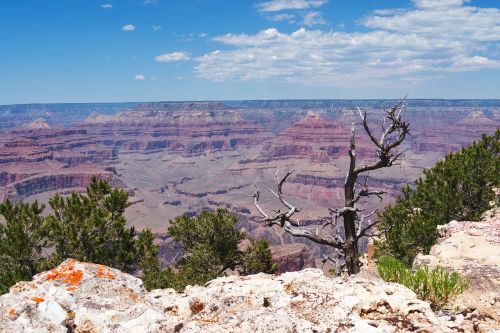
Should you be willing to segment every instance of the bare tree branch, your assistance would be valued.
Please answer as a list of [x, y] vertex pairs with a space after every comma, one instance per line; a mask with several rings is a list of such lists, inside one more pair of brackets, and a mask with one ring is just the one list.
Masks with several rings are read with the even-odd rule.
[[384, 234], [388, 232], [393, 227], [391, 226], [388, 227], [376, 233], [366, 234], [363, 236], [372, 238], [376, 237], [379, 237]]
[[381, 221], [377, 220], [369, 224], [365, 227], [361, 229], [356, 237], [357, 241], [358, 240], [366, 235], [367, 231], [368, 231], [373, 227]]
[[[355, 169], [354, 172], [357, 175], [369, 171], [391, 166], [398, 157], [399, 159], [400, 153], [395, 157], [391, 154], [391, 150], [402, 143], [409, 132], [409, 124], [401, 120], [401, 118], [406, 109], [405, 104], [405, 99], [403, 99], [388, 111], [387, 111], [385, 119], [389, 121], [389, 125], [382, 134], [379, 140], [376, 140], [368, 127], [367, 123], [366, 110], [363, 115], [359, 109], [360, 116], [363, 120], [363, 124], [365, 131], [372, 141], [377, 147], [377, 151], [378, 161], [372, 164], [366, 164], [362, 167]], [[387, 143], [388, 136], [395, 132], [398, 132], [398, 137], [393, 143]]]
[[366, 110], [365, 110], [362, 115], [362, 112], [359, 107], [357, 108], [360, 116], [363, 122], [362, 123], [365, 131], [371, 140], [376, 146], [380, 148], [378, 140], [373, 136], [369, 128], [367, 123]]
[[295, 228], [291, 225], [289, 221], [285, 221], [284, 230], [291, 235], [296, 237], [300, 237], [308, 239], [316, 243], [324, 245], [328, 245], [335, 248], [342, 249], [343, 245], [342, 243], [332, 240], [328, 240], [327, 238], [323, 238], [318, 235], [310, 230], [304, 229]]

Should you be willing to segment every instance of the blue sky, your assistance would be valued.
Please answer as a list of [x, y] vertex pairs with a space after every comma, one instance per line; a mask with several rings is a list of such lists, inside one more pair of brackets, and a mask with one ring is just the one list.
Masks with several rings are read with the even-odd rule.
[[409, 98], [500, 98], [500, 0], [410, 0], [406, 1], [352, 0], [113, 0], [15, 0], [0, 3], [0, 104], [44, 102], [117, 102], [124, 101], [343, 98], [398, 98], [407, 94]]

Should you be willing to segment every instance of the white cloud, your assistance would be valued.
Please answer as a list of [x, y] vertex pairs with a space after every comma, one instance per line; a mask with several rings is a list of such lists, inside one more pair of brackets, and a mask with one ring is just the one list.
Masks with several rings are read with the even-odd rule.
[[155, 32], [159, 31], [163, 28], [161, 26], [157, 25], [153, 25], [152, 28]]
[[491, 60], [486, 57], [476, 55], [471, 57], [458, 56], [453, 59], [453, 64], [449, 70], [458, 72], [462, 71], [466, 71], [477, 70], [484, 68], [500, 68], [500, 60]]
[[319, 7], [327, 3], [327, 0], [269, 0], [271, 1], [262, 2], [257, 4], [258, 10], [262, 12], [272, 12], [286, 10], [299, 10]]
[[[455, 39], [458, 41], [466, 40], [479, 42], [484, 41], [500, 41], [500, 9], [494, 8], [481, 8], [469, 6], [462, 6], [458, 5], [459, 0], [415, 0], [417, 6], [421, 6], [423, 2], [429, 7], [418, 7], [415, 9], [404, 11], [386, 12], [378, 11], [364, 20], [363, 24], [369, 28], [386, 30], [406, 34], [416, 34], [421, 36], [425, 36], [429, 39], [443, 39], [450, 40]], [[450, 4], [455, 2], [457, 6], [440, 6], [430, 7], [432, 3], [441, 3], [441, 2]]]
[[109, 9], [113, 8], [112, 4], [106, 3], [108, 4], [105, 4], [101, 5], [102, 8]]
[[413, 0], [413, 2], [417, 8], [429, 9], [430, 8], [435, 8], [458, 7], [462, 6], [465, 3], [469, 2], [471, 0]]
[[128, 25], [124, 25], [121, 30], [126, 31], [134, 31], [136, 29], [135, 25], [131, 24], [126, 24]]
[[186, 61], [191, 59], [190, 54], [185, 52], [174, 52], [170, 53], [159, 55], [154, 58], [155, 61], [162, 62], [169, 62], [182, 61]]
[[134, 76], [134, 80], [136, 80], [141, 81], [146, 80], [145, 76], [140, 74]]
[[326, 22], [323, 18], [322, 14], [319, 12], [315, 12], [317, 11], [313, 12], [310, 12], [305, 14], [303, 20], [303, 24], [307, 26], [312, 26], [326, 24]]
[[287, 21], [290, 23], [294, 23], [295, 21], [295, 15], [286, 13], [280, 13], [282, 14], [278, 14], [266, 16], [266, 18], [272, 21]]
[[414, 0], [414, 7], [409, 9], [392, 9], [375, 11], [361, 22], [365, 32], [344, 32], [300, 29], [291, 33], [283, 33], [272, 27], [253, 35], [241, 34], [228, 34], [212, 39], [227, 46], [223, 49], [208, 53], [195, 59], [198, 63], [196, 69], [199, 76], [216, 81], [247, 80], [266, 80], [328, 86], [391, 86], [417, 84], [434, 79], [452, 71], [470, 71], [488, 68], [500, 68], [500, 8], [480, 8], [465, 5], [463, 1], [451, 0]]

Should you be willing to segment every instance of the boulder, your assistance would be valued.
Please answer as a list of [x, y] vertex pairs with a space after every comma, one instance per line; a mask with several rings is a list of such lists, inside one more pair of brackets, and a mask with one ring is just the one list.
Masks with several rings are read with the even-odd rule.
[[415, 294], [403, 286], [376, 279], [327, 277], [318, 269], [308, 269], [276, 275], [259, 274], [250, 276], [227, 276], [210, 281], [204, 286], [189, 286], [181, 293], [168, 289], [146, 292], [140, 279], [107, 267], [68, 259], [55, 269], [36, 275], [31, 282], [20, 282], [11, 288], [10, 293], [0, 296], [0, 332], [243, 332], [452, 332], [453, 323], [449, 317], [445, 322], [433, 313], [427, 303], [416, 299]]

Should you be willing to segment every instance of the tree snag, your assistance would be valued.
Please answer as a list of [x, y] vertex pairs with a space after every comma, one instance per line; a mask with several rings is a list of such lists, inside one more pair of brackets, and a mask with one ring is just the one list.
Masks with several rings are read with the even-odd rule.
[[[365, 220], [375, 214], [377, 210], [364, 215], [363, 210], [357, 207], [357, 203], [361, 198], [376, 196], [380, 199], [384, 191], [374, 191], [369, 189], [366, 178], [360, 190], [355, 187], [359, 175], [370, 171], [392, 166], [402, 153], [394, 154], [393, 149], [399, 146], [404, 140], [409, 131], [409, 124], [401, 119], [406, 109], [404, 98], [386, 112], [384, 123], [389, 125], [382, 126], [383, 132], [378, 140], [372, 133], [368, 125], [366, 111], [357, 108], [365, 132], [376, 147], [377, 159], [374, 163], [357, 166], [355, 138], [355, 126], [352, 122], [349, 153], [350, 160], [349, 169], [344, 184], [344, 208], [329, 208], [332, 218], [331, 220], [321, 219], [321, 228], [306, 229], [300, 227], [299, 222], [292, 218], [295, 213], [301, 211], [285, 198], [282, 189], [284, 184], [294, 171], [288, 171], [282, 178], [276, 171], [276, 191], [270, 190], [288, 210], [284, 212], [278, 209], [271, 215], [265, 212], [259, 204], [260, 194], [258, 188], [253, 196], [255, 206], [269, 226], [277, 225], [293, 236], [306, 238], [316, 243], [333, 247], [338, 253], [344, 257], [345, 267], [349, 274], [357, 274], [360, 270], [358, 243], [362, 237], [375, 237], [388, 230], [382, 230], [375, 234], [370, 231], [379, 221], [365, 223]], [[343, 218], [344, 238], [340, 234], [339, 229], [328, 235], [323, 235], [323, 231], [328, 225], [335, 227], [339, 218]], [[333, 260], [327, 257], [323, 260]]]

